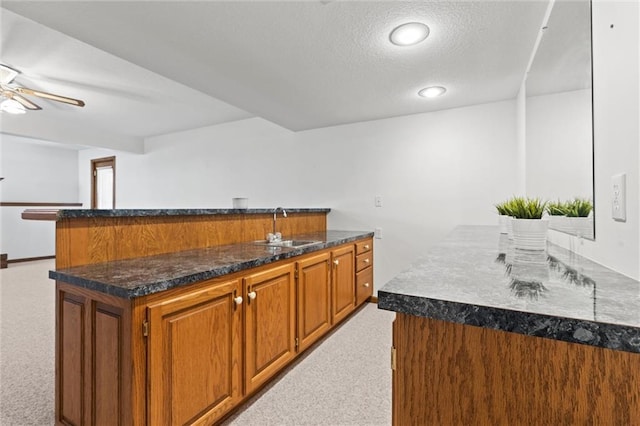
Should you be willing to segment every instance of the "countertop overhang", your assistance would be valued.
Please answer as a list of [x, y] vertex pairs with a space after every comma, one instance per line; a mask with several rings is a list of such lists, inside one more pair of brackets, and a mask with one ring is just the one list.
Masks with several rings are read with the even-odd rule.
[[549, 244], [546, 253], [530, 256], [515, 255], [504, 235], [500, 235], [497, 226], [462, 226], [457, 228], [442, 242], [434, 246], [410, 267], [383, 286], [378, 292], [378, 306], [382, 309], [456, 323], [630, 352], [640, 353], [640, 286], [639, 282], [555, 245]]
[[[169, 216], [186, 216], [209, 215], [222, 215], [241, 214], [245, 215], [266, 214], [273, 214], [274, 208], [229, 209], [215, 208], [207, 209], [199, 208], [197, 209], [73, 209], [59, 210], [57, 213], [57, 219], [67, 218], [116, 217], [146, 217]], [[283, 208], [289, 213], [329, 213], [331, 208], [287, 208]]]
[[319, 241], [318, 244], [299, 248], [291, 247], [267, 247], [249, 242], [204, 248], [159, 255], [107, 262], [50, 271], [49, 278], [81, 287], [128, 299], [139, 297], [256, 267], [366, 238], [373, 238], [373, 232], [353, 231], [331, 231], [310, 233], [286, 237], [298, 240], [308, 240]]

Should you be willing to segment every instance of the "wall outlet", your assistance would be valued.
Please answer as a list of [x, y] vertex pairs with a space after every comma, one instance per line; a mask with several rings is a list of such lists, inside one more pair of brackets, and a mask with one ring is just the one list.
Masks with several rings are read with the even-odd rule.
[[376, 195], [374, 200], [375, 204], [375, 207], [382, 207], [382, 196], [380, 195]]
[[617, 221], [626, 222], [626, 174], [622, 173], [613, 176], [611, 181], [612, 195], [612, 218]]
[[374, 233], [374, 237], [377, 239], [382, 239], [382, 228], [378, 227], [379, 228], [375, 228]]

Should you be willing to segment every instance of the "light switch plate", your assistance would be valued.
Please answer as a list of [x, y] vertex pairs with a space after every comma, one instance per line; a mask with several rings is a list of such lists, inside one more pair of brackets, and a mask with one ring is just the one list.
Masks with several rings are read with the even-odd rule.
[[374, 237], [377, 239], [382, 239], [382, 228], [378, 227], [376, 227], [374, 233]]
[[613, 176], [611, 180], [612, 196], [612, 218], [617, 221], [626, 222], [626, 174], [622, 173]]
[[376, 195], [374, 200], [375, 204], [375, 207], [382, 207], [382, 196], [380, 195]]

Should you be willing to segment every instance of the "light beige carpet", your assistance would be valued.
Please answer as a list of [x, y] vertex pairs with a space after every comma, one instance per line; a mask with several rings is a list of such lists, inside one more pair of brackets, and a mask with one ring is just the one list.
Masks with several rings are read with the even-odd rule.
[[[323, 425], [331, 426], [354, 425], [370, 426], [391, 424], [391, 375], [389, 359], [393, 313], [379, 310], [374, 304], [369, 304], [340, 327], [325, 340], [290, 366], [284, 374], [253, 398], [239, 411], [226, 421], [226, 425], [248, 426]], [[0, 270], [0, 426], [52, 425], [54, 421], [54, 282], [48, 279], [48, 270], [54, 269], [54, 260], [11, 264], [9, 268]]]
[[48, 270], [54, 268], [54, 260], [47, 260], [25, 263], [10, 264], [8, 268], [0, 270], [0, 424], [4, 426], [52, 425], [54, 421], [54, 356], [55, 296], [54, 281], [48, 279]]

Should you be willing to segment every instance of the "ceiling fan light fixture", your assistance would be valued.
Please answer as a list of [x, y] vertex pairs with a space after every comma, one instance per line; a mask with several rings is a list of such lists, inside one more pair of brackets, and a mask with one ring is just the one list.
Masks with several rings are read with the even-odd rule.
[[423, 89], [418, 92], [418, 95], [422, 97], [429, 98], [433, 98], [438, 97], [442, 95], [446, 92], [446, 88], [441, 86], [432, 86]]
[[420, 43], [428, 37], [430, 30], [428, 26], [422, 23], [416, 22], [409, 22], [401, 25], [392, 30], [389, 36], [390, 42], [399, 46], [411, 46]]
[[25, 107], [17, 101], [13, 99], [6, 99], [0, 103], [0, 111], [12, 114], [22, 114], [26, 113]]

